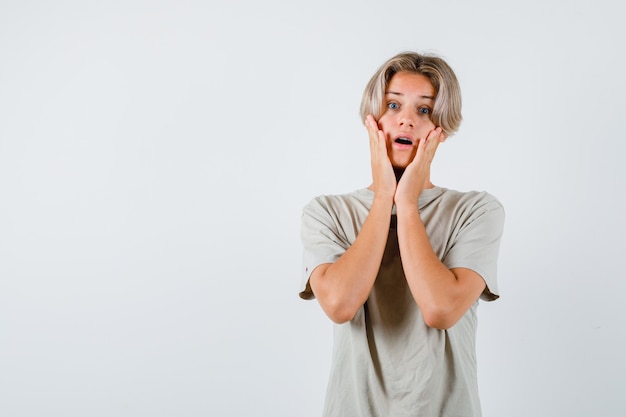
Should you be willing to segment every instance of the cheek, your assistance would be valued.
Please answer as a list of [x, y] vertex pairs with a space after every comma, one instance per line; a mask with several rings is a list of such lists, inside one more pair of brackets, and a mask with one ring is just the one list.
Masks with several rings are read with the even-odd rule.
[[389, 120], [383, 116], [377, 120], [379, 130], [382, 130], [387, 136], [387, 128], [389, 124]]
[[434, 122], [429, 118], [427, 120], [425, 117], [424, 122], [421, 127], [421, 130], [424, 132], [428, 132], [436, 128], [436, 126]]
[[380, 127], [381, 127], [389, 122], [389, 117], [386, 112], [385, 114], [378, 118], [377, 122], [379, 126]]
[[378, 125], [380, 130], [381, 130], [386, 134], [396, 126], [395, 120], [390, 116], [383, 115], [378, 121]]

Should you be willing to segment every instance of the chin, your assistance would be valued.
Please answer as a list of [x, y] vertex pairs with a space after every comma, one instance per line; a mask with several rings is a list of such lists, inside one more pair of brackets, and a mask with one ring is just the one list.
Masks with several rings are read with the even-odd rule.
[[414, 158], [414, 155], [410, 155], [404, 154], [406, 155], [395, 155], [400, 157], [396, 158], [391, 157], [391, 159], [390, 157], [391, 163], [394, 168], [403, 169], [407, 168]]
[[394, 169], [406, 169], [408, 165], [409, 165], [411, 161], [402, 161], [404, 162], [398, 161], [392, 161], [392, 165]]

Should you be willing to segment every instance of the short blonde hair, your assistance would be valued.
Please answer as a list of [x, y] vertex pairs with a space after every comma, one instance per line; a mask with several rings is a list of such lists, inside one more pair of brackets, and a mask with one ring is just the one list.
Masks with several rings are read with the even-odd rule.
[[360, 108], [360, 115], [364, 123], [367, 115], [372, 114], [377, 121], [384, 112], [383, 103], [387, 87], [393, 75], [399, 72], [407, 72], [421, 74], [428, 78], [436, 91], [435, 102], [431, 119], [436, 126], [440, 126], [449, 137], [458, 130], [462, 120], [462, 104], [460, 87], [456, 76], [451, 68], [442, 58], [428, 54], [419, 54], [415, 52], [403, 52], [391, 58], [381, 66], [369, 81], [364, 91]]

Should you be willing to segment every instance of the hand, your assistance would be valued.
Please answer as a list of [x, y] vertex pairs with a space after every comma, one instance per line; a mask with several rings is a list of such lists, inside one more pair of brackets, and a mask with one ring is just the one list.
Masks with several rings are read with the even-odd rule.
[[440, 127], [436, 127], [435, 129], [430, 131], [426, 137], [420, 140], [415, 157], [405, 170], [399, 183], [394, 198], [397, 207], [402, 204], [409, 204], [413, 205], [417, 204], [419, 196], [425, 187], [430, 181], [430, 170], [432, 161], [439, 144], [445, 141], [447, 137]]
[[373, 181], [372, 188], [376, 196], [388, 197], [392, 199], [396, 191], [396, 180], [392, 165], [387, 152], [386, 138], [384, 132], [380, 130], [378, 124], [372, 115], [368, 115], [365, 122], [369, 137], [371, 160], [371, 165]]

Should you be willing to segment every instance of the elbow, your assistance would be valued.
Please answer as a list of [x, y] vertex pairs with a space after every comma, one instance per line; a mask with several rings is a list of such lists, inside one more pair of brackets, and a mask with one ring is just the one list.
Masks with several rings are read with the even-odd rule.
[[434, 306], [426, 308], [422, 309], [422, 313], [423, 317], [425, 323], [428, 327], [440, 330], [447, 330], [455, 325], [459, 318], [453, 315], [452, 312], [447, 309]]
[[334, 323], [339, 324], [343, 324], [352, 320], [358, 311], [358, 307], [355, 308], [347, 303], [336, 301], [327, 302], [322, 306], [326, 314]]
[[341, 291], [334, 287], [327, 284], [328, 282], [322, 270], [322, 274], [318, 274], [312, 275], [310, 282], [314, 294], [320, 305], [327, 316], [336, 324], [342, 324], [351, 321], [365, 301], [360, 302], [354, 295], [349, 292]]

